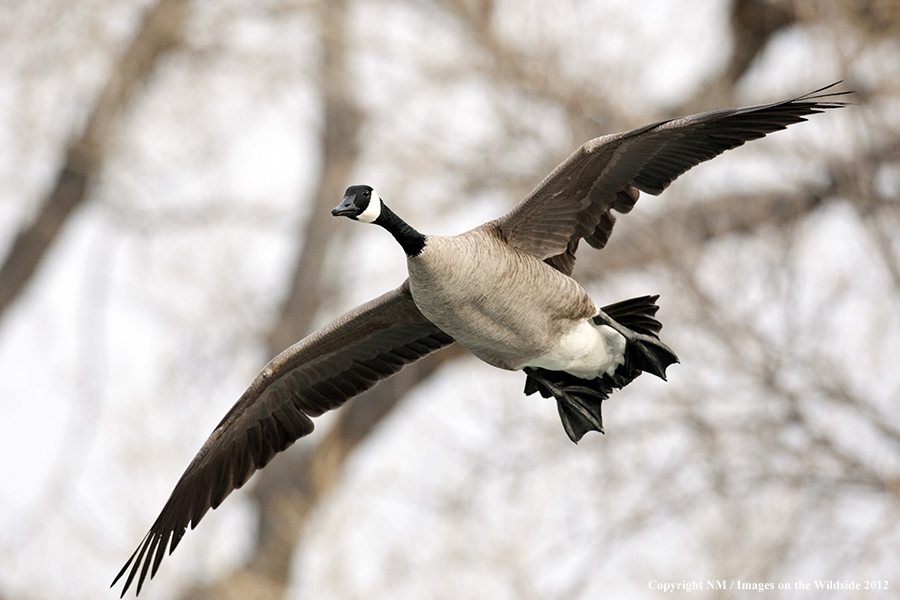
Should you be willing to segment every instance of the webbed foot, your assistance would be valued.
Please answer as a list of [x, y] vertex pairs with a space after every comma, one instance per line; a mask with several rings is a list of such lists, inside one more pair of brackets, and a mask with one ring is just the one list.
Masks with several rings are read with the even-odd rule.
[[[580, 379], [567, 373], [527, 367], [523, 370], [528, 374], [525, 391], [526, 395], [539, 391], [543, 397], [554, 397], [557, 402], [558, 412], [564, 428], [569, 438], [576, 443], [589, 431], [604, 432], [602, 421], [601, 408], [602, 401], [606, 399], [612, 388], [598, 379], [590, 381]], [[601, 384], [597, 390], [587, 386]]]

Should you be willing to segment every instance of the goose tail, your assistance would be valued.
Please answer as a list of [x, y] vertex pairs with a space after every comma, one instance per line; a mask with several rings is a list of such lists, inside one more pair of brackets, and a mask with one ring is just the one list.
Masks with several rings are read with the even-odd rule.
[[663, 326], [655, 317], [658, 296], [645, 296], [627, 300], [603, 307], [593, 321], [599, 325], [609, 325], [626, 338], [625, 360], [613, 374], [604, 374], [592, 380], [582, 379], [563, 371], [554, 371], [528, 366], [524, 370], [527, 376], [524, 392], [528, 395], [538, 392], [545, 398], [554, 397], [557, 402], [558, 412], [564, 429], [570, 439], [576, 443], [589, 431], [604, 432], [601, 411], [602, 402], [616, 389], [620, 389], [627, 385], [643, 372], [649, 372], [665, 380], [666, 368], [679, 360], [674, 352], [659, 340], [658, 333]]

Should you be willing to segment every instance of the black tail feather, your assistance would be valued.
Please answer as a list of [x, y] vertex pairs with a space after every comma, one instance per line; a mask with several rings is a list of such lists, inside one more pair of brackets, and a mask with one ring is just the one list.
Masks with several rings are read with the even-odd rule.
[[604, 313], [618, 323], [638, 333], [655, 336], [661, 331], [663, 325], [654, 317], [660, 307], [656, 304], [659, 295], [648, 295], [622, 301], [605, 306], [599, 310]]

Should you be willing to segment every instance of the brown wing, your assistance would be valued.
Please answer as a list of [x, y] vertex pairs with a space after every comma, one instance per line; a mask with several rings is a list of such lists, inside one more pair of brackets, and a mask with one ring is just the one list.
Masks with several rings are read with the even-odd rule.
[[673, 180], [692, 167], [746, 142], [806, 120], [803, 116], [846, 105], [832, 98], [851, 92], [820, 94], [838, 82], [799, 97], [776, 103], [745, 108], [721, 110], [651, 124], [623, 133], [605, 136], [587, 142], [551, 173], [519, 204], [500, 218], [485, 225], [498, 228], [510, 244], [547, 262], [564, 273], [571, 274], [578, 242], [582, 238], [595, 248], [602, 248], [607, 242], [615, 221], [611, 209], [624, 214], [632, 209], [641, 191], [655, 195], [661, 193]]
[[137, 586], [138, 594], [149, 570], [151, 578], [155, 575], [170, 539], [169, 554], [175, 549], [189, 524], [193, 529], [210, 508], [215, 509], [233, 490], [243, 486], [255, 471], [262, 468], [277, 454], [314, 429], [310, 417], [318, 416], [370, 388], [378, 381], [396, 373], [404, 366], [454, 341], [422, 315], [411, 298], [407, 281], [398, 288], [355, 309], [286, 350], [269, 363], [214, 430], [179, 480], [162, 511], [136, 550], [113, 581], [113, 586], [131, 567], [122, 592], [123, 597], [140, 569]]

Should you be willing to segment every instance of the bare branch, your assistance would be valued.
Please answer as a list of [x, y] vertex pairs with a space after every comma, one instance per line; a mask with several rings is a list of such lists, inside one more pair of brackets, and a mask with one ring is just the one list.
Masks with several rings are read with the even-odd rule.
[[30, 280], [50, 246], [74, 210], [84, 202], [90, 180], [99, 172], [110, 137], [115, 129], [119, 117], [129, 100], [151, 75], [161, 55], [181, 43], [187, 10], [184, 0], [162, 0], [148, 10], [140, 30], [112, 72], [79, 138], [68, 147], [64, 163], [51, 190], [44, 201], [35, 219], [18, 233], [0, 270], [0, 314], [1, 316]]

